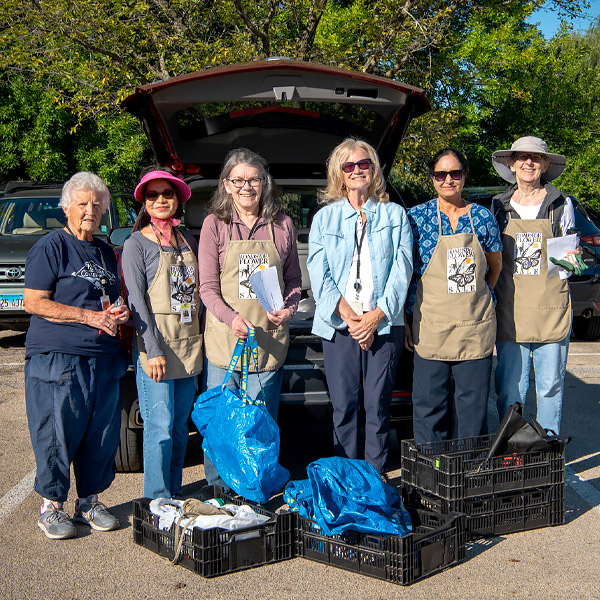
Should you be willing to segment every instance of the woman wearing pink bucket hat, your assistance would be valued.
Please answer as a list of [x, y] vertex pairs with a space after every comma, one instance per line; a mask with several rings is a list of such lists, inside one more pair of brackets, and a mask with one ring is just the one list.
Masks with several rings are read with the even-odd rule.
[[537, 419], [543, 427], [559, 433], [567, 356], [572, 317], [571, 303], [567, 280], [556, 273], [549, 276], [547, 243], [549, 239], [568, 235], [575, 222], [573, 203], [570, 197], [550, 183], [561, 174], [565, 167], [566, 159], [563, 155], [550, 153], [545, 140], [528, 135], [515, 141], [510, 149], [493, 152], [492, 164], [500, 176], [512, 185], [503, 193], [494, 198], [493, 211], [499, 224], [503, 243], [503, 266], [495, 291], [497, 298], [497, 348], [498, 362], [495, 376], [498, 412], [501, 420], [508, 407], [518, 401], [524, 403], [529, 384], [530, 356], [533, 360], [536, 381]]
[[202, 338], [199, 321], [202, 308], [198, 294], [197, 243], [191, 235], [178, 230], [184, 202], [190, 199], [191, 191], [187, 184], [167, 171], [153, 170], [144, 174], [133, 195], [143, 206], [131, 235], [125, 242], [123, 252], [123, 270], [137, 332], [136, 341], [133, 345], [134, 364], [140, 409], [144, 423], [143, 436], [144, 496], [152, 498], [181, 495], [182, 471], [188, 437], [188, 419], [197, 388], [197, 376], [202, 370]]

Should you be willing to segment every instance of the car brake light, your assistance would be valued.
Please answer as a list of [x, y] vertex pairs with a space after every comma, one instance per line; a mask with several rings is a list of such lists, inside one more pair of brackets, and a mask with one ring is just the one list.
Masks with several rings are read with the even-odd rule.
[[587, 244], [595, 246], [600, 246], [600, 235], [594, 235], [592, 236], [582, 236], [581, 238], [581, 242], [587, 243]]

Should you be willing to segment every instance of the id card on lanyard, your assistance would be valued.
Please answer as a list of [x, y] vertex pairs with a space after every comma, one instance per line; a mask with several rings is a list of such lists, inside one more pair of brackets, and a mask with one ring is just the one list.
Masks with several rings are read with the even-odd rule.
[[[360, 277], [361, 255], [366, 229], [366, 222], [362, 228], [360, 242], [355, 228], [354, 236], [355, 240], [355, 247], [357, 252], [356, 275], [355, 282], [353, 286], [355, 291], [355, 300], [349, 303], [353, 311], [358, 315], [363, 315], [363, 304], [360, 300], [360, 293], [362, 289], [362, 283]], [[363, 219], [362, 218], [359, 213], [359, 219]]]

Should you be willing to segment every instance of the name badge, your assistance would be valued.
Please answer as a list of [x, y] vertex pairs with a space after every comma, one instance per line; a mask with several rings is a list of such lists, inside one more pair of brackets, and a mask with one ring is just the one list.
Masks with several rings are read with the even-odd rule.
[[192, 315], [191, 304], [187, 303], [188, 304], [182, 304], [180, 305], [180, 309], [181, 323], [191, 323], [192, 321]]
[[103, 311], [107, 311], [109, 308], [111, 304], [110, 299], [108, 295], [101, 295], [100, 300], [101, 306]]
[[363, 313], [363, 303], [359, 301], [349, 302], [351, 308], [352, 308], [357, 315], [362, 315]]

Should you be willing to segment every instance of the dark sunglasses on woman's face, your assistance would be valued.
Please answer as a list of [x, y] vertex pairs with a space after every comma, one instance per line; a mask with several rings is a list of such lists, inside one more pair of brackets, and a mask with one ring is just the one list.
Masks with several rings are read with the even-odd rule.
[[341, 168], [344, 173], [352, 173], [357, 165], [361, 171], [367, 170], [371, 166], [372, 162], [371, 158], [367, 158], [361, 160], [357, 162], [346, 162], [342, 163]]
[[146, 200], [156, 201], [160, 195], [165, 199], [171, 199], [175, 197], [176, 190], [171, 189], [165, 189], [160, 192], [156, 191], [149, 191], [145, 193]]
[[434, 171], [433, 177], [436, 181], [441, 182], [445, 181], [449, 174], [452, 180], [460, 180], [463, 175], [463, 170], [452, 170], [450, 171]]

